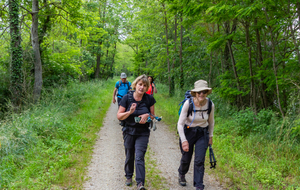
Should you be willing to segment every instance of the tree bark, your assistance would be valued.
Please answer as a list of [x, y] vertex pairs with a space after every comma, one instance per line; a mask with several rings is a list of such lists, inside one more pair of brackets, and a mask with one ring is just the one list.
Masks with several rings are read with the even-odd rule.
[[210, 66], [208, 78], [209, 84], [209, 86], [212, 86], [212, 80], [211, 82], [212, 76], [212, 69], [213, 65], [212, 56], [212, 50], [210, 53]]
[[[262, 53], [261, 42], [259, 28], [257, 26], [257, 18], [255, 18], [254, 23], [256, 25], [255, 30], [256, 34], [257, 50], [257, 58], [258, 56], [257, 62], [260, 67], [262, 67], [263, 59]], [[266, 108], [268, 107], [268, 101], [266, 93], [266, 84], [262, 81], [264, 81], [265, 77], [261, 76], [261, 80], [260, 78], [261, 84], [261, 88], [262, 98], [263, 107]]]
[[167, 14], [165, 9], [165, 5], [163, 4], [162, 3], [164, 14], [164, 23], [165, 27], [166, 41], [166, 49], [167, 57], [168, 73], [168, 81], [169, 91], [169, 95], [172, 96], [171, 91], [171, 78], [170, 65], [169, 54], [168, 39], [168, 29]]
[[22, 85], [23, 79], [22, 74], [23, 54], [21, 43], [21, 36], [19, 28], [19, 1], [17, 0], [9, 0], [9, 15], [11, 43], [10, 45], [11, 47], [11, 81], [10, 90], [12, 94], [12, 104], [16, 106], [20, 104], [20, 102], [22, 94]]
[[34, 94], [34, 100], [35, 102], [39, 101], [41, 94], [42, 87], [43, 83], [42, 74], [42, 66], [40, 52], [39, 40], [38, 31], [38, 19], [39, 7], [38, 0], [33, 0], [32, 3], [32, 32], [31, 30], [32, 38], [32, 45], [34, 54], [35, 68], [35, 78], [33, 96]]
[[[298, 61], [299, 66], [300, 64], [300, 57], [299, 46], [297, 40], [295, 36], [295, 29], [294, 31], [293, 26], [290, 16], [289, 18], [289, 25], [291, 33], [292, 39], [294, 40], [292, 40], [294, 44], [296, 53], [297, 53]], [[288, 1], [288, 3], [287, 14], [290, 15], [290, 1]], [[298, 26], [299, 28], [300, 26], [300, 25]], [[298, 2], [297, 4], [299, 4]], [[300, 16], [299, 17], [300, 19]], [[296, 29], [296, 26], [295, 27]]]
[[254, 82], [253, 77], [252, 61], [252, 57], [251, 50], [252, 52], [250, 41], [250, 33], [249, 31], [250, 25], [249, 21], [245, 21], [244, 25], [246, 33], [246, 42], [248, 50], [248, 59], [249, 63], [250, 79], [250, 107], [253, 107], [254, 112], [257, 113], [256, 105], [255, 90]]
[[297, 7], [298, 21], [298, 27], [300, 27], [300, 2], [298, 1], [296, 5]]
[[110, 75], [108, 75], [112, 77], [111, 78], [113, 77], [113, 66], [115, 61], [115, 57], [117, 50], [116, 42], [117, 43], [116, 41], [114, 45], [114, 50], [112, 59], [112, 63], [110, 67]]
[[174, 53], [171, 73], [171, 81], [170, 94], [173, 95], [175, 94], [175, 75], [174, 77], [175, 73], [174, 72], [175, 68], [176, 56], [177, 40], [177, 15], [176, 13], [174, 20]]
[[[272, 28], [272, 26], [268, 26], [270, 37], [271, 35], [271, 42], [272, 54], [273, 70], [275, 76], [276, 88], [276, 92], [278, 104], [279, 109], [281, 113], [282, 117], [284, 117], [284, 113], [281, 106], [280, 95], [278, 81], [277, 73], [276, 62], [276, 51], [275, 47], [274, 36]], [[270, 20], [267, 13], [267, 11], [265, 8], [265, 13], [268, 24], [270, 21]]]
[[[230, 55], [229, 51], [228, 44], [226, 44], [224, 50], [224, 60], [223, 64], [224, 63], [223, 65], [225, 70], [225, 72], [229, 70], [230, 66], [229, 68], [230, 62], [229, 64]], [[227, 21], [224, 23], [225, 31], [226, 35], [229, 35], [230, 33], [230, 26], [229, 21]]]
[[183, 24], [182, 26], [183, 19], [181, 14], [180, 19], [181, 24], [180, 29], [180, 41], [179, 54], [180, 72], [180, 88], [183, 89], [184, 83], [183, 65], [182, 54], [182, 49], [183, 33]]
[[95, 79], [98, 79], [99, 77], [100, 70], [101, 58], [101, 44], [103, 43], [100, 43], [100, 46], [96, 56], [96, 68], [95, 75]]
[[[237, 87], [239, 91], [241, 91], [239, 79], [236, 68], [235, 64], [236, 65], [233, 53], [231, 46], [231, 43], [228, 39], [227, 43], [229, 51], [229, 52], [231, 58], [232, 66], [234, 73], [235, 78]], [[240, 95], [237, 95], [238, 101], [238, 106], [242, 106], [243, 102], [242, 104], [242, 99]]]

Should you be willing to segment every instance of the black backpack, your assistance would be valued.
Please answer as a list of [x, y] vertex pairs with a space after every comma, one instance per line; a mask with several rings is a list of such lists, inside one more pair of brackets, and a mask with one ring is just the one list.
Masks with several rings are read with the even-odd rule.
[[[135, 91], [133, 90], [131, 91], [129, 91], [128, 94], [128, 101], [127, 99], [128, 105], [127, 103], [128, 107], [126, 107], [126, 111], [128, 111], [128, 108], [130, 108], [132, 102], [133, 104], [134, 100], [133, 94]], [[150, 111], [150, 107], [151, 107], [149, 103], [150, 102], [143, 102], [146, 104], [146, 108], [147, 106], [149, 113]], [[121, 126], [125, 126], [125, 120], [122, 120], [120, 124]], [[142, 104], [143, 100], [143, 98], [141, 101]], [[144, 94], [144, 95], [148, 96], [145, 94]], [[137, 106], [138, 108], [138, 105]]]
[[194, 113], [194, 117], [190, 125], [193, 123], [195, 116], [195, 112], [202, 112], [202, 113], [206, 111], [207, 111], [208, 116], [211, 112], [212, 102], [208, 97], [208, 109], [204, 110], [195, 110], [195, 106], [193, 102], [193, 98], [190, 92], [191, 91], [186, 91], [184, 100], [178, 104], [181, 105], [178, 112], [178, 115], [180, 115], [182, 108], [186, 100], [190, 101], [189, 102], [189, 107], [187, 115], [187, 118], [190, 114], [191, 116], [193, 111]]

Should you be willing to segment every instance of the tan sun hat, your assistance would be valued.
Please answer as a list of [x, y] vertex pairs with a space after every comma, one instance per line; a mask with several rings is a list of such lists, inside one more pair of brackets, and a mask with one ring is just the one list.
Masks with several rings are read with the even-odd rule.
[[191, 95], [194, 96], [195, 96], [195, 93], [200, 91], [207, 90], [208, 90], [207, 96], [208, 95], [212, 93], [212, 88], [209, 88], [207, 82], [208, 81], [203, 80], [199, 80], [195, 82], [194, 85], [194, 89], [191, 90]]

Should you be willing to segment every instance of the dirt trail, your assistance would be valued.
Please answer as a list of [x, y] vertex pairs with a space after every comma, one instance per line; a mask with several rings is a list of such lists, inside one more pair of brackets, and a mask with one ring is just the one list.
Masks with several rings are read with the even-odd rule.
[[[104, 124], [99, 133], [99, 137], [94, 147], [93, 157], [89, 166], [87, 177], [89, 178], [84, 185], [84, 189], [91, 190], [89, 189], [102, 190], [125, 189], [136, 189], [135, 183], [132, 187], [125, 186], [124, 167], [125, 154], [124, 151], [121, 127], [119, 126], [119, 122], [116, 117], [117, 109], [117, 105], [112, 104], [110, 107], [104, 120]], [[193, 167], [191, 167], [186, 177], [188, 186], [184, 187], [179, 186], [177, 179], [178, 174], [177, 170], [180, 162], [180, 152], [178, 144], [178, 138], [173, 134], [168, 131], [168, 127], [161, 122], [157, 124], [157, 131], [151, 131], [149, 145], [150, 149], [154, 156], [150, 159], [155, 159], [157, 163], [157, 168], [163, 173], [161, 174], [166, 180], [167, 184], [164, 186], [171, 190], [183, 189], [188, 190], [196, 189], [193, 186]], [[206, 185], [205, 189], [210, 190], [219, 190], [223, 189], [212, 176], [205, 174], [204, 183]], [[145, 184], [146, 188], [147, 184]]]

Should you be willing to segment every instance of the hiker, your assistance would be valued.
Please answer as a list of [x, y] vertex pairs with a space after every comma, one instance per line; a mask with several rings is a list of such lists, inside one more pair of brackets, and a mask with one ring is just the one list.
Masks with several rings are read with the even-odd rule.
[[146, 93], [153, 96], [154, 93], [157, 93], [157, 89], [155, 85], [154, 80], [152, 76], [148, 76], [148, 81], [149, 79], [150, 85], [148, 91]]
[[122, 80], [117, 81], [115, 85], [115, 88], [113, 94], [113, 101], [114, 105], [116, 101], [115, 97], [118, 90], [117, 98], [118, 104], [119, 106], [120, 102], [124, 95], [126, 95], [131, 88], [131, 84], [128, 80], [127, 82], [127, 75], [125, 73], [121, 73], [120, 78]]
[[133, 90], [122, 98], [117, 115], [117, 119], [125, 121], [125, 125], [123, 128], [122, 127], [126, 159], [125, 162], [125, 174], [126, 180], [125, 184], [128, 186], [132, 185], [132, 178], [134, 170], [134, 163], [135, 161], [136, 174], [137, 190], [145, 190], [144, 184], [145, 180], [145, 163], [144, 159], [149, 139], [150, 132], [149, 128], [149, 124], [147, 120], [149, 116], [153, 119], [154, 111], [154, 105], [156, 102], [153, 96], [149, 95], [145, 93], [149, 87], [150, 84], [148, 80], [146, 75], [141, 75], [135, 79], [135, 80], [132, 84]]
[[[194, 89], [190, 90], [191, 99], [184, 102], [179, 118], [177, 127], [178, 131], [180, 137], [179, 142], [182, 155], [179, 168], [178, 170], [179, 174], [179, 184], [184, 187], [186, 184], [185, 174], [188, 172], [193, 153], [195, 149], [194, 168], [194, 185], [196, 188], [196, 190], [203, 190], [204, 188], [203, 180], [204, 174], [204, 167], [206, 151], [209, 144], [212, 145], [212, 141], [214, 125], [214, 105], [208, 97], [207, 99], [207, 95], [211, 94], [212, 89], [208, 87], [207, 82], [203, 80], [199, 80], [194, 83]], [[188, 112], [190, 104], [194, 104], [193, 111]]]

